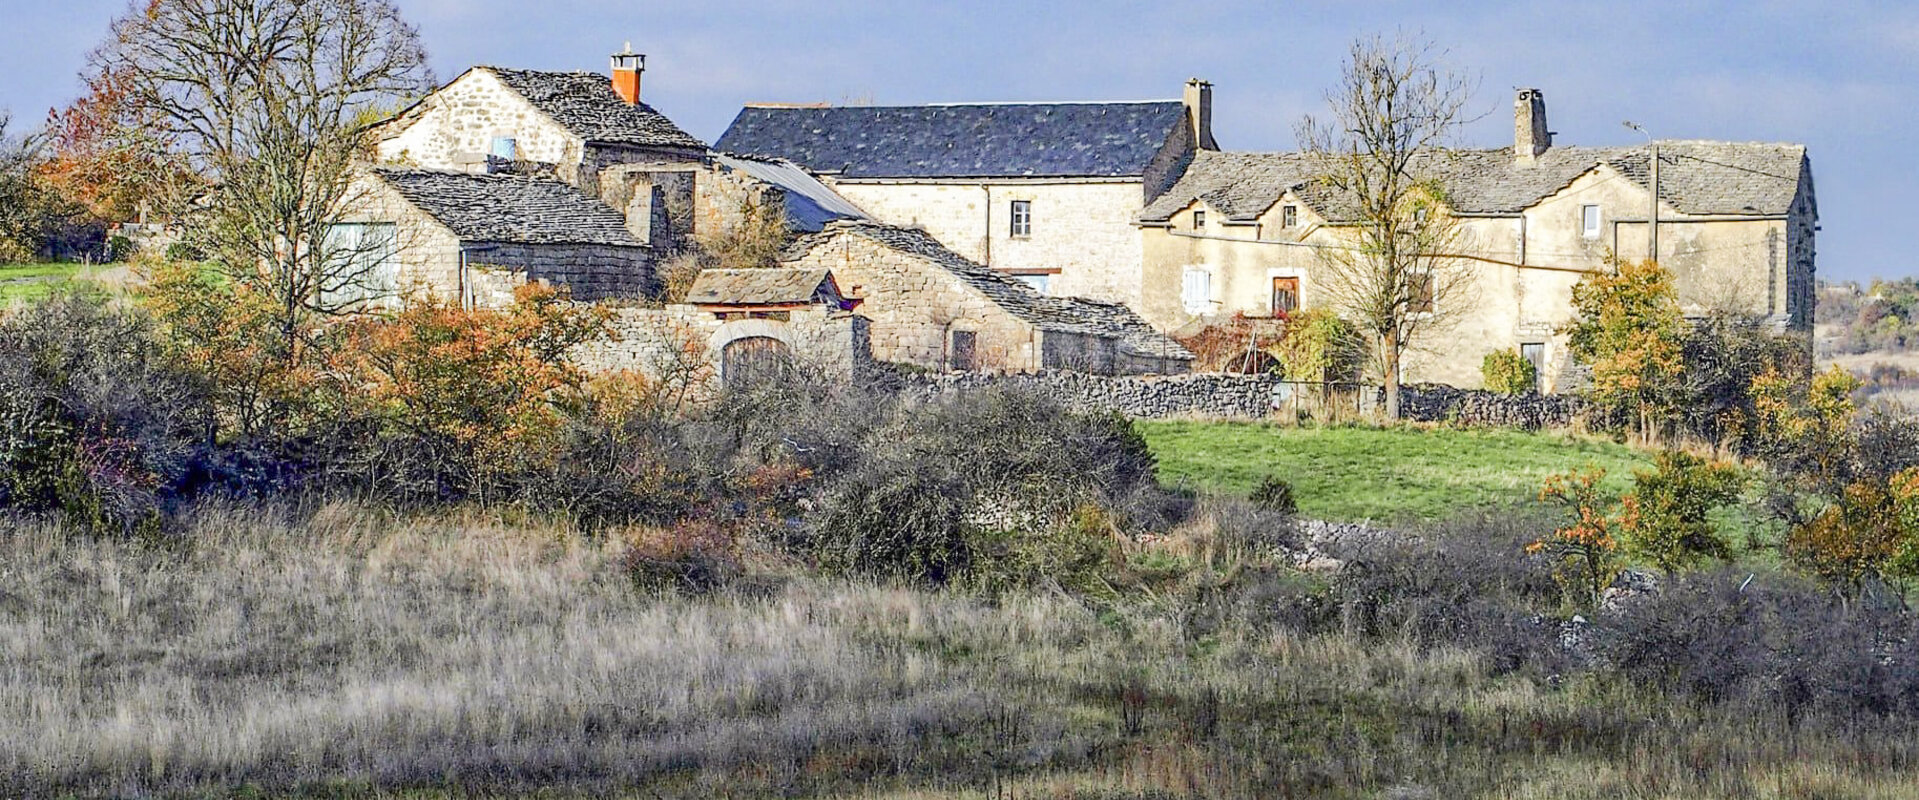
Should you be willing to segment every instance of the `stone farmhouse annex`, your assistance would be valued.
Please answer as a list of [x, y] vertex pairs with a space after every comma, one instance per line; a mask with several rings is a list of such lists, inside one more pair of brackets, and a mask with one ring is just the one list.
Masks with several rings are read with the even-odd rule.
[[[722, 366], [739, 330], [789, 345], [806, 337], [780, 327], [812, 326], [811, 339], [858, 352], [833, 356], [834, 363], [898, 362], [936, 369], [998, 372], [1067, 369], [1113, 374], [1184, 373], [1194, 358], [1173, 339], [1237, 315], [1274, 318], [1332, 305], [1318, 252], [1351, 241], [1351, 204], [1324, 186], [1307, 154], [1222, 151], [1213, 135], [1212, 84], [1193, 79], [1177, 99], [1137, 102], [994, 103], [912, 106], [748, 105], [710, 148], [640, 99], [644, 55], [615, 54], [611, 74], [474, 67], [377, 129], [377, 163], [364, 171], [361, 202], [341, 230], [372, 263], [367, 300], [430, 293], [482, 306], [510, 302], [514, 286], [531, 281], [569, 286], [577, 299], [626, 301], [627, 335], [644, 341], [650, 326], [699, 324]], [[1818, 213], [1808, 153], [1802, 145], [1669, 140], [1636, 147], [1561, 146], [1547, 130], [1544, 93], [1527, 88], [1516, 95], [1513, 146], [1435, 153], [1426, 165], [1443, 186], [1446, 211], [1459, 223], [1471, 289], [1440, 314], [1448, 321], [1407, 354], [1402, 380], [1478, 387], [1483, 356], [1513, 348], [1539, 366], [1541, 391], [1559, 391], [1577, 382], [1564, 337], [1573, 284], [1614, 259], [1647, 256], [1657, 173], [1657, 257], [1674, 271], [1687, 313], [1738, 312], [1798, 333], [1811, 330]], [[695, 304], [660, 307], [665, 266], [700, 238], [748, 225], [749, 209], [772, 205], [796, 240], [782, 256], [782, 268], [805, 276], [712, 275]], [[629, 368], [669, 348], [636, 344], [606, 360]]]

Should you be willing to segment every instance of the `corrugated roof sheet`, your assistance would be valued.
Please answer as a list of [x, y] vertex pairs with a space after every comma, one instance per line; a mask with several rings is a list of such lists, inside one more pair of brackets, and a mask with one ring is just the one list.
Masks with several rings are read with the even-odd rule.
[[850, 178], [1035, 177], [1139, 177], [1175, 130], [1186, 122], [1184, 106], [1178, 101], [1151, 102], [960, 105], [884, 107], [746, 107], [715, 146], [724, 151], [787, 159], [818, 172], [837, 173]]
[[408, 201], [453, 231], [461, 240], [534, 244], [594, 244], [638, 247], [645, 246], [627, 230], [623, 215], [568, 183], [542, 178], [380, 167], [373, 172]]
[[786, 216], [790, 228], [797, 232], [817, 232], [830, 222], [843, 219], [869, 219], [867, 214], [796, 164], [783, 160], [716, 154], [715, 161], [725, 168], [740, 171], [759, 181], [779, 187], [786, 192]]

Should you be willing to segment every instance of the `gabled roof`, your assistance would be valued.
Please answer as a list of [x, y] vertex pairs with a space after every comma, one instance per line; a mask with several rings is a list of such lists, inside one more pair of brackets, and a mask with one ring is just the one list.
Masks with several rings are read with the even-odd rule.
[[552, 179], [380, 167], [372, 172], [414, 206], [452, 230], [461, 241], [533, 244], [590, 244], [636, 247], [646, 246], [627, 230], [623, 216], [572, 185]]
[[1043, 295], [1029, 285], [956, 254], [922, 230], [862, 221], [835, 222], [820, 232], [799, 239], [787, 249], [785, 260], [799, 260], [814, 248], [846, 235], [859, 236], [887, 248], [923, 259], [951, 273], [1000, 308], [1042, 330], [1107, 337], [1118, 340], [1122, 348], [1135, 355], [1165, 359], [1190, 360], [1194, 355], [1175, 341], [1161, 334], [1124, 304]]
[[[1660, 198], [1685, 215], [1787, 215], [1809, 165], [1802, 145], [1676, 141], [1661, 143]], [[1648, 151], [1643, 147], [1555, 147], [1538, 156], [1534, 165], [1520, 166], [1509, 149], [1445, 151], [1423, 162], [1423, 168], [1441, 181], [1453, 210], [1470, 214], [1512, 214], [1534, 205], [1591, 171], [1606, 166], [1643, 189], [1650, 184]], [[1350, 218], [1349, 202], [1313, 179], [1318, 172], [1311, 157], [1300, 153], [1201, 152], [1176, 185], [1142, 211], [1142, 222], [1163, 222], [1199, 198], [1236, 221], [1257, 218], [1290, 190], [1325, 216], [1336, 220]]]
[[744, 269], [709, 269], [701, 271], [686, 296], [685, 302], [696, 305], [758, 306], [783, 305], [806, 305], [820, 302], [837, 303], [843, 298], [827, 269], [748, 268]]
[[887, 107], [745, 107], [715, 147], [731, 152], [788, 159], [815, 171], [855, 178], [1096, 177], [1139, 177], [1187, 117], [1180, 101], [1148, 102], [946, 105]]
[[476, 68], [488, 71], [534, 106], [576, 135], [590, 142], [641, 146], [704, 149], [705, 144], [682, 130], [670, 120], [645, 103], [628, 104], [613, 90], [609, 76], [588, 72], [548, 72], [485, 66]]
[[785, 191], [785, 213], [789, 228], [796, 232], [816, 232], [829, 222], [844, 219], [869, 219], [867, 214], [799, 166], [785, 160], [715, 154], [714, 159], [722, 168], [742, 172], [761, 182], [778, 187]]

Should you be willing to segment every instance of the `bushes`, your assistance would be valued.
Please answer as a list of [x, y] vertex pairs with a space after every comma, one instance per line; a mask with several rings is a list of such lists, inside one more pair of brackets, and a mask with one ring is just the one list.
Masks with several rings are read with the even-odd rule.
[[1537, 373], [1535, 365], [1516, 350], [1507, 349], [1488, 353], [1483, 360], [1481, 370], [1485, 387], [1489, 391], [1507, 395], [1527, 394], [1535, 391], [1537, 384]]
[[1729, 465], [1709, 463], [1689, 454], [1669, 451], [1659, 454], [1655, 470], [1636, 472], [1634, 491], [1626, 497], [1627, 512], [1622, 531], [1623, 544], [1629, 552], [1646, 559], [1670, 575], [1680, 569], [1692, 567], [1705, 558], [1728, 559], [1731, 549], [1706, 518], [1710, 510], [1736, 503], [1743, 480], [1736, 469]]

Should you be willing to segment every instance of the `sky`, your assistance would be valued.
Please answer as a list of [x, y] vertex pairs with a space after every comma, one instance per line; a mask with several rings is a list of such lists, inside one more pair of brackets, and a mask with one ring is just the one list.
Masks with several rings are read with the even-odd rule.
[[[1560, 144], [1627, 145], [1645, 141], [1620, 123], [1632, 119], [1660, 138], [1800, 142], [1810, 148], [1822, 219], [1818, 259], [1819, 276], [1832, 281], [1919, 274], [1908, 186], [1919, 172], [1919, 4], [1910, 0], [1744, 1], [1662, 0], [1569, 3], [1403, 0], [1215, 0], [1191, 4], [1095, 0], [931, 2], [920, 0], [394, 0], [420, 33], [442, 82], [476, 64], [603, 71], [626, 41], [649, 56], [643, 98], [696, 136], [712, 142], [747, 102], [913, 103], [943, 102], [1170, 99], [1190, 76], [1215, 82], [1215, 137], [1231, 150], [1292, 150], [1297, 120], [1322, 109], [1347, 49], [1357, 37], [1403, 35], [1431, 40], [1449, 63], [1477, 77], [1473, 108], [1482, 116], [1463, 133], [1461, 145], [1510, 146], [1513, 88], [1540, 88]], [[35, 123], [82, 90], [78, 71], [127, 0], [0, 0], [8, 24], [0, 33], [0, 104], [22, 124]]]

